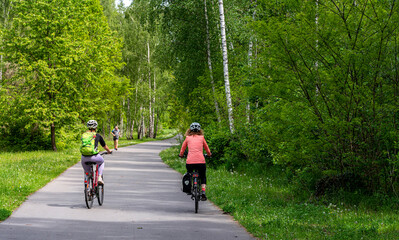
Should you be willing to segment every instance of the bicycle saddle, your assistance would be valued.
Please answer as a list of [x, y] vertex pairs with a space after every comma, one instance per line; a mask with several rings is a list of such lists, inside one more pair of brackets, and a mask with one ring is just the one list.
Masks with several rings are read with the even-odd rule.
[[94, 162], [85, 162], [86, 165], [96, 165], [98, 163]]

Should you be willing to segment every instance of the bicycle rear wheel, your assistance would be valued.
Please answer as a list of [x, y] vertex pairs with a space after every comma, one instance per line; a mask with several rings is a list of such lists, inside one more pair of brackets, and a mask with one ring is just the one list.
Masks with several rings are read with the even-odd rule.
[[199, 197], [200, 197], [199, 195], [198, 186], [195, 186], [194, 189], [194, 193], [195, 209], [195, 213], [198, 213], [199, 201]]
[[104, 199], [104, 186], [103, 184], [99, 184], [97, 188], [97, 197], [99, 205], [102, 206]]
[[89, 177], [87, 181], [87, 183], [85, 183], [85, 187], [84, 191], [85, 195], [85, 202], [88, 209], [90, 209], [93, 205], [94, 200], [93, 189], [93, 178], [91, 177]]

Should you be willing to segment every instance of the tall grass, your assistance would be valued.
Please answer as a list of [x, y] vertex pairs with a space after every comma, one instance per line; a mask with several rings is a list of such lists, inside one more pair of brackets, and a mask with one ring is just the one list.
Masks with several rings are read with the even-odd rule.
[[[305, 194], [298, 194], [297, 187], [288, 181], [283, 171], [277, 167], [267, 168], [258, 165], [254, 166], [248, 165], [246, 169], [240, 172], [230, 172], [222, 168], [216, 169], [207, 168], [207, 197], [225, 212], [230, 214], [251, 233], [259, 239], [364, 239], [399, 239], [399, 199], [378, 196], [366, 196], [353, 193], [347, 193], [341, 192], [331, 197], [316, 201], [311, 198], [304, 198]], [[161, 157], [168, 165], [182, 173], [185, 172], [185, 161], [177, 157], [179, 147], [173, 147], [162, 152]], [[258, 170], [263, 167], [263, 171]]]

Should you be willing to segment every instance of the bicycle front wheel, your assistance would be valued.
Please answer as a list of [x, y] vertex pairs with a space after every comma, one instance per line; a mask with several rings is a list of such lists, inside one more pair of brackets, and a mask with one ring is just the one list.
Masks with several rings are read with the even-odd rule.
[[104, 198], [104, 186], [103, 184], [99, 184], [97, 188], [97, 196], [98, 202], [100, 206], [103, 204]]
[[85, 202], [88, 209], [90, 209], [93, 205], [94, 200], [93, 189], [93, 178], [91, 177], [89, 177], [87, 181], [87, 183], [85, 183], [85, 187], [84, 191], [85, 195]]

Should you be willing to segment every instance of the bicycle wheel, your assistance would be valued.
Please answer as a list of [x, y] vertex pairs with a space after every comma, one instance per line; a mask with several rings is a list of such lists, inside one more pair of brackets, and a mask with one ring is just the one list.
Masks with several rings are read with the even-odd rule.
[[87, 208], [90, 209], [93, 205], [94, 200], [93, 189], [93, 178], [90, 176], [88, 179], [87, 184], [86, 182], [84, 191], [85, 195], [85, 200]]
[[99, 184], [97, 188], [97, 196], [98, 202], [100, 206], [103, 204], [104, 196], [104, 185], [100, 184]]

